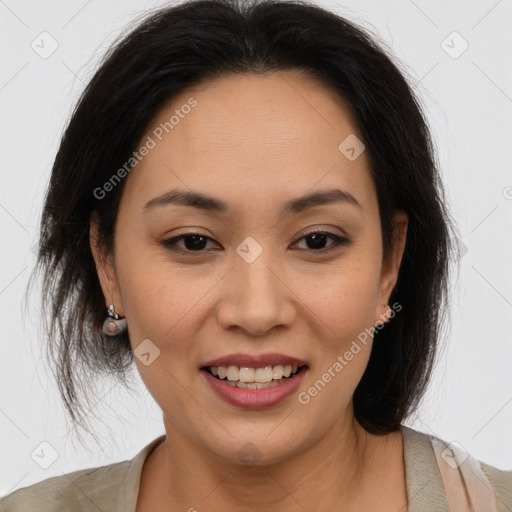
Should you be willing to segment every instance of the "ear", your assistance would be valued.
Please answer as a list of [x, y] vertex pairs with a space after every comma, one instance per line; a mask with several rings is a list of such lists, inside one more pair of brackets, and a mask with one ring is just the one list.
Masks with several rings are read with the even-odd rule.
[[124, 308], [123, 308], [113, 261], [113, 254], [105, 254], [105, 248], [100, 244], [99, 237], [99, 216], [97, 212], [93, 211], [90, 217], [90, 244], [91, 250], [95, 263], [100, 283], [107, 308], [112, 302], [115, 306], [115, 312], [124, 317]]
[[376, 325], [385, 323], [390, 315], [389, 299], [398, 278], [399, 269], [405, 247], [408, 222], [408, 216], [403, 210], [396, 210], [393, 219], [394, 226], [392, 247], [387, 257], [383, 259], [381, 272], [380, 289], [375, 321]]

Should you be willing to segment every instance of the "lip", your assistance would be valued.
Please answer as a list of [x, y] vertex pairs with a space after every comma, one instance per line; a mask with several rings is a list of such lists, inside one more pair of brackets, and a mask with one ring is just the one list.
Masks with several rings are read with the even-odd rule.
[[[309, 367], [304, 367], [294, 376], [289, 378], [282, 383], [269, 388], [259, 389], [245, 389], [232, 386], [218, 379], [212, 375], [205, 369], [201, 369], [201, 373], [207, 381], [213, 391], [222, 399], [229, 404], [238, 407], [250, 409], [262, 409], [277, 406], [283, 402], [296, 391]], [[216, 363], [222, 359], [211, 361], [214, 365], [209, 364], [205, 366], [224, 365]]]
[[266, 366], [287, 365], [292, 365], [302, 366], [307, 365], [306, 361], [293, 357], [278, 353], [269, 353], [257, 355], [253, 355], [240, 353], [236, 353], [217, 358], [206, 362], [201, 365], [201, 369], [207, 367], [226, 366], [233, 366], [253, 368], [261, 368]]

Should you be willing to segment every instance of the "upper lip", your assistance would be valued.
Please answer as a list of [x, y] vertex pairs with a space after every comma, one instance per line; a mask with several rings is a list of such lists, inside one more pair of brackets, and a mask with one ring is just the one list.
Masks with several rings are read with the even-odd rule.
[[287, 365], [292, 365], [303, 366], [307, 364], [304, 360], [294, 357], [277, 353], [269, 353], [257, 355], [253, 355], [241, 353], [235, 353], [210, 360], [201, 365], [201, 368], [209, 367], [228, 366], [233, 366], [253, 368], [261, 368], [266, 366]]

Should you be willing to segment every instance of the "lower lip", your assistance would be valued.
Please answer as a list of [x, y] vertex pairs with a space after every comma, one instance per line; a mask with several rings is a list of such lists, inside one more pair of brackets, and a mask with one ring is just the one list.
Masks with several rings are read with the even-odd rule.
[[218, 379], [205, 370], [201, 370], [210, 385], [220, 398], [230, 404], [238, 407], [256, 409], [268, 408], [278, 405], [296, 391], [300, 384], [308, 368], [303, 367], [296, 375], [280, 384], [268, 388], [260, 389], [248, 389], [235, 387]]

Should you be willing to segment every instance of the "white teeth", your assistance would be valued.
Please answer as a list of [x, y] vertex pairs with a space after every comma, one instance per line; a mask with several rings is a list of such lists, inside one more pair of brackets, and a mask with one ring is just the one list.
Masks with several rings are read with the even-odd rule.
[[280, 384], [283, 381], [281, 380], [277, 381], [272, 381], [265, 383], [260, 383], [256, 382], [252, 383], [235, 382], [225, 381], [225, 382], [231, 386], [246, 389], [263, 389], [276, 386]]
[[283, 365], [273, 366], [273, 379], [277, 379], [275, 380], [282, 378], [283, 374]]
[[255, 370], [255, 374], [254, 381], [258, 383], [264, 383], [272, 381], [273, 377], [273, 372], [272, 367], [268, 366], [263, 368], [259, 368]]
[[226, 375], [228, 380], [231, 381], [239, 381], [239, 368], [235, 366], [228, 366]]
[[296, 373], [298, 369], [298, 365], [285, 365], [267, 366], [259, 368], [239, 367], [231, 365], [227, 367], [226, 366], [210, 367], [210, 372], [215, 376], [222, 380], [228, 379], [226, 382], [236, 385], [240, 383], [247, 384], [247, 386], [238, 386], [241, 387], [246, 387], [249, 389], [259, 389], [259, 387], [254, 387], [253, 384], [263, 384], [272, 383], [272, 381], [278, 381], [291, 375]]
[[239, 370], [239, 379], [237, 379], [241, 382], [249, 383], [250, 382], [254, 382], [255, 370], [252, 368], [245, 367], [241, 367]]

